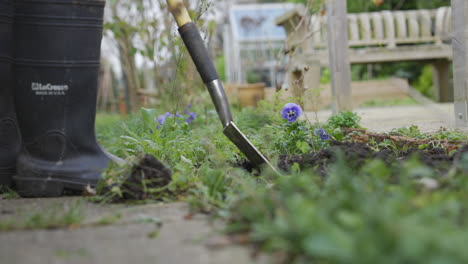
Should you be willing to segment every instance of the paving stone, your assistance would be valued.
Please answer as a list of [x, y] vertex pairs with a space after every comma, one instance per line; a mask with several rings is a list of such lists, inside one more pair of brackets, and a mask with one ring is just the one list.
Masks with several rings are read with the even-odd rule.
[[[148, 263], [268, 263], [268, 257], [264, 256], [253, 258], [251, 248], [238, 245], [222, 243], [220, 247], [209, 245], [213, 241], [227, 241], [220, 231], [223, 223], [210, 221], [209, 217], [204, 215], [196, 215], [192, 217], [186, 217], [189, 212], [188, 207], [185, 203], [151, 204], [145, 205], [104, 205], [91, 203], [79, 198], [63, 197], [65, 198], [19, 199], [0, 200], [0, 222], [9, 219], [15, 219], [19, 221], [29, 213], [40, 211], [47, 213], [50, 209], [58, 206], [65, 207], [78, 202], [81, 209], [86, 218], [81, 225], [58, 229], [48, 230], [23, 230], [0, 232], [0, 263], [32, 264], [37, 263], [111, 263], [115, 264]], [[97, 225], [100, 219], [117, 214], [121, 215], [118, 221], [105, 225]]]
[[[417, 125], [422, 132], [434, 132], [438, 130], [442, 127], [454, 129], [454, 112], [452, 103], [445, 103], [443, 104], [419, 105], [379, 107], [359, 108], [352, 110], [362, 117], [361, 124], [362, 126], [374, 132], [388, 132], [395, 128], [407, 127], [413, 125]], [[324, 110], [316, 113], [312, 112], [305, 112], [308, 119], [315, 122], [317, 116], [319, 122], [325, 122], [332, 114], [332, 110]]]

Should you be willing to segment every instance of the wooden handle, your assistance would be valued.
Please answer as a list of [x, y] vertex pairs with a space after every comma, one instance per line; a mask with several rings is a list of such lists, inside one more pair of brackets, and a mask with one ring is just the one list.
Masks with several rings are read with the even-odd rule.
[[184, 5], [183, 0], [167, 0], [168, 7], [170, 12], [171, 12], [175, 19], [179, 27], [180, 27], [188, 23], [192, 22], [192, 21], [187, 10]]

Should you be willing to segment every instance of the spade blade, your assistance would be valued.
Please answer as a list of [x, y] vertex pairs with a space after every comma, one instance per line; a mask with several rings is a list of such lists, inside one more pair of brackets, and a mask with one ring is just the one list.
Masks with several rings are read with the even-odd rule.
[[237, 147], [256, 167], [260, 168], [265, 165], [271, 168], [274, 172], [278, 173], [274, 167], [270, 163], [247, 138], [231, 120], [224, 128], [223, 132]]

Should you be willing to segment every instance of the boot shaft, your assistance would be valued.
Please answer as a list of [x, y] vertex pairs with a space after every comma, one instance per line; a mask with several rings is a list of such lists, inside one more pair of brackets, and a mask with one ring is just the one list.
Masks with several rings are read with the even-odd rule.
[[22, 147], [17, 160], [17, 174], [14, 178], [19, 194], [23, 196], [58, 196], [65, 190], [81, 191], [84, 185], [96, 185], [103, 170], [108, 166], [109, 158], [97, 143], [94, 131], [96, 108], [98, 78], [103, 21], [104, 0], [15, 0], [14, 45], [15, 68], [14, 93], [16, 112], [22, 137]]
[[62, 0], [56, 1], [40, 0], [36, 1], [16, 0], [15, 7], [15, 25], [14, 29], [15, 65], [16, 78], [15, 85], [15, 99], [20, 128], [22, 132], [23, 146], [31, 155], [40, 155], [51, 161], [57, 161], [65, 155], [72, 155], [71, 151], [82, 152], [95, 152], [97, 144], [94, 133], [95, 109], [97, 93], [97, 88], [104, 6], [104, 1], [92, 1], [88, 0], [74, 1]]
[[12, 66], [13, 61], [12, 40], [13, 36], [12, 32], [13, 24], [13, 2], [9, 0], [0, 0], [0, 187], [10, 185], [12, 176], [15, 172], [15, 164], [17, 155], [19, 151], [20, 139], [17, 128], [12, 93], [12, 83], [13, 77]]
[[13, 36], [12, 32], [13, 26], [13, 4], [11, 0], [0, 0], [0, 120], [6, 116], [10, 117], [13, 112], [14, 114], [14, 108], [11, 102], [12, 95], [11, 91], [12, 79], [12, 64], [13, 60], [12, 41]]

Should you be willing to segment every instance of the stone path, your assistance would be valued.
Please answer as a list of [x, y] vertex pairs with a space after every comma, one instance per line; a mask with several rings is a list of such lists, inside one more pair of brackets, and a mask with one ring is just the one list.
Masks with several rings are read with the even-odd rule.
[[[49, 230], [24, 230], [0, 232], [0, 263], [10, 264], [59, 263], [94, 263], [133, 264], [142, 263], [244, 263], [268, 263], [265, 256], [252, 258], [252, 250], [247, 247], [232, 244], [225, 236], [220, 235], [220, 223], [210, 222], [207, 216], [201, 215], [187, 217], [188, 211], [187, 205], [183, 203], [157, 204], [129, 206], [123, 205], [101, 205], [87, 202], [82, 198], [69, 198], [29, 199], [14, 199], [0, 200], [0, 226], [10, 219], [21, 221], [39, 212], [45, 215], [52, 213], [54, 208], [62, 211], [74, 205], [78, 207], [86, 217], [81, 224], [69, 227]], [[108, 219], [118, 219], [112, 222]]]
[[[358, 115], [362, 117], [361, 124], [364, 127], [375, 132], [387, 132], [395, 128], [407, 127], [412, 125], [416, 125], [424, 132], [434, 132], [438, 130], [442, 127], [453, 129], [455, 128], [454, 121], [453, 103], [446, 103], [444, 104], [416, 105], [384, 107], [360, 108], [353, 110], [358, 113]], [[312, 121], [316, 120], [317, 115], [319, 122], [325, 122], [332, 113], [331, 109], [324, 111], [319, 111], [317, 114], [312, 112], [306, 112], [307, 117]]]

